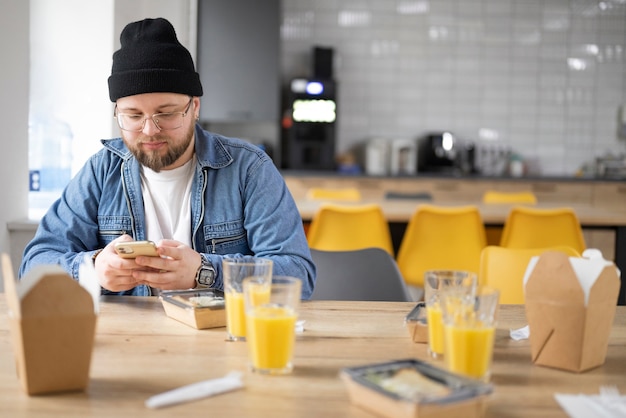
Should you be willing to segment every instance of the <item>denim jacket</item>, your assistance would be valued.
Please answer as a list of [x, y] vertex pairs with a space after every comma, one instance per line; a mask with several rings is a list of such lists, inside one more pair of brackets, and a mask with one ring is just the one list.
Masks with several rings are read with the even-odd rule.
[[[260, 148], [235, 138], [228, 138], [204, 131], [196, 124], [195, 133], [195, 153], [197, 161], [191, 194], [192, 245], [195, 250], [205, 254], [216, 270], [215, 288], [223, 289], [221, 258], [225, 255], [253, 255], [273, 259], [273, 274], [298, 277], [303, 280], [302, 299], [309, 299], [314, 289], [316, 271], [310, 253], [297, 207], [281, 175], [269, 157]], [[102, 141], [104, 148], [92, 156], [85, 165], [70, 182], [59, 199], [50, 208], [41, 221], [35, 236], [25, 249], [19, 272], [20, 277], [37, 264], [59, 264], [76, 280], [81, 262], [122, 234], [129, 234], [136, 240], [146, 240], [145, 218], [140, 176], [140, 165], [120, 138]], [[124, 292], [112, 292], [102, 289], [102, 294], [150, 295], [150, 288], [144, 284]]]

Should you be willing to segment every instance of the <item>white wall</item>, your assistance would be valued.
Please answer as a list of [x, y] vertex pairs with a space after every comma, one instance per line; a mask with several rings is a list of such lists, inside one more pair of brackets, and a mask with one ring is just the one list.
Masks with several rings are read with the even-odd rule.
[[[12, 254], [6, 222], [23, 217], [27, 214], [28, 174], [28, 137], [29, 83], [29, 2], [21, 0], [0, 0], [0, 54], [2, 62], [0, 73], [0, 126], [2, 126], [0, 162], [0, 195], [2, 199], [0, 206], [0, 253]], [[0, 292], [3, 288], [2, 281], [0, 281]], [[5, 277], [0, 272], [0, 277]]]

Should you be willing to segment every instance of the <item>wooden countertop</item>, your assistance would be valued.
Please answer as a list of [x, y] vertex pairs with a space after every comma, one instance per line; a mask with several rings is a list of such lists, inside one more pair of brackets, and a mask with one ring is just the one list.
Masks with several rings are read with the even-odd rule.
[[[364, 199], [356, 203], [346, 202], [334, 202], [341, 205], [353, 205], [376, 204], [380, 205], [388, 221], [393, 222], [407, 222], [420, 205], [463, 206], [471, 204], [479, 208], [484, 223], [502, 225], [512, 207], [518, 205], [502, 204], [493, 204], [471, 203], [464, 201], [433, 202], [416, 199]], [[531, 205], [535, 208], [553, 208], [561, 206], [572, 208], [576, 213], [583, 227], [596, 226], [614, 227], [619, 226], [626, 226], [626, 210], [620, 210], [608, 208], [600, 208], [584, 204], [569, 204], [557, 205], [551, 203]], [[305, 220], [310, 220], [321, 205], [329, 202], [300, 198], [295, 201], [301, 216]]]
[[[374, 417], [370, 413], [350, 404], [344, 383], [337, 377], [341, 368], [398, 359], [415, 358], [444, 365], [427, 357], [426, 345], [412, 342], [404, 324], [404, 318], [414, 305], [406, 302], [356, 302], [312, 301], [303, 303], [300, 317], [305, 320], [305, 331], [297, 338], [294, 373], [287, 376], [262, 376], [248, 372], [245, 342], [225, 342], [225, 328], [197, 330], [166, 317], [158, 299], [146, 297], [104, 297], [98, 321], [88, 389], [84, 392], [28, 397], [21, 389], [15, 371], [8, 327], [7, 309], [4, 293], [0, 295], [0, 409], [3, 417], [55, 417], [170, 416], [315, 417]], [[526, 325], [523, 306], [505, 306], [500, 308], [492, 377], [494, 389], [487, 402], [487, 417], [566, 417], [552, 396], [556, 393], [597, 393], [600, 385], [616, 384], [622, 393], [626, 392], [626, 308], [618, 305], [605, 365], [580, 374], [531, 365], [529, 341], [512, 341], [508, 335], [509, 329]], [[244, 371], [244, 389], [189, 403], [156, 410], [147, 409], [143, 402], [150, 396], [187, 384], [222, 376], [233, 370]]]
[[494, 176], [478, 174], [460, 174], [450, 173], [420, 172], [412, 176], [406, 175], [388, 176], [369, 175], [365, 173], [359, 174], [343, 174], [337, 171], [327, 170], [304, 170], [284, 169], [280, 170], [282, 175], [300, 178], [315, 177], [335, 178], [339, 179], [390, 180], [458, 180], [487, 181], [540, 182], [626, 182], [626, 178], [599, 177], [583, 176], [543, 176], [537, 175], [517, 177], [509, 176]]

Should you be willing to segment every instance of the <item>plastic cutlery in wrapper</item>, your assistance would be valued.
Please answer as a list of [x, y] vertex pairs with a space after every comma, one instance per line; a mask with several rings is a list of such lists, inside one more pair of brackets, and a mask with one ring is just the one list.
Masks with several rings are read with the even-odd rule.
[[242, 376], [242, 372], [230, 372], [225, 377], [203, 381], [181, 387], [153, 396], [146, 400], [145, 405], [150, 408], [158, 408], [181, 403], [188, 402], [230, 391], [238, 389], [243, 387]]

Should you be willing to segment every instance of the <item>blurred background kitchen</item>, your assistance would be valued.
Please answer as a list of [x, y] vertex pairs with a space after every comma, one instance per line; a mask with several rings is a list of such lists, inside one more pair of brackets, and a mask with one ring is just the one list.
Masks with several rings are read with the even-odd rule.
[[[507, 174], [511, 161], [521, 161], [524, 168], [510, 173], [548, 176], [599, 175], [624, 176], [624, 151], [626, 147], [626, 70], [626, 2], [622, 0], [595, 1], [559, 0], [502, 1], [498, 0], [301, 1], [283, 0], [281, 16], [281, 81], [283, 86], [296, 77], [315, 77], [315, 45], [333, 49], [333, 78], [336, 82], [337, 115], [335, 138], [335, 155], [355, 152], [373, 140], [427, 140], [431, 134], [452, 133], [457, 142], [457, 159], [470, 146], [478, 171], [491, 175]], [[391, 166], [372, 171], [391, 173]], [[365, 166], [366, 160], [357, 154], [359, 162]]]
[[[101, 147], [98, 139], [117, 136], [106, 86], [112, 52], [119, 47], [119, 33], [126, 23], [146, 17], [164, 16], [173, 22], [181, 41], [193, 52], [205, 89], [200, 122], [210, 130], [245, 138], [265, 148], [281, 169], [328, 171], [377, 175], [417, 175], [424, 171], [451, 175], [626, 178], [626, 0], [178, 0], [105, 0], [87, 3], [80, 0], [1, 0], [0, 50], [3, 54], [1, 120], [5, 129], [2, 160], [4, 207], [0, 209], [0, 221], [7, 222], [28, 217], [37, 218], [89, 156]], [[0, 246], [9, 248], [8, 236], [2, 231]], [[299, 104], [301, 119], [294, 120], [293, 108]]]

